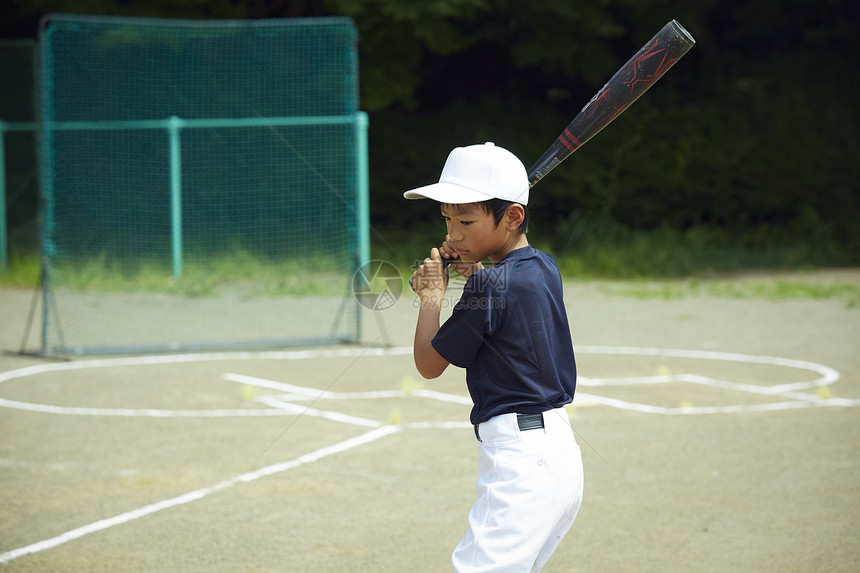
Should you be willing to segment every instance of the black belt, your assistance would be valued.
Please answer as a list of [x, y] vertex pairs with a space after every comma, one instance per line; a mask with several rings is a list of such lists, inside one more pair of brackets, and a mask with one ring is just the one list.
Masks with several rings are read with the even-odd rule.
[[[526, 414], [516, 413], [519, 431], [524, 431], [536, 429], [540, 429], [545, 427], [544, 421], [542, 413], [534, 414]], [[479, 431], [479, 424], [475, 424], [474, 429], [476, 438], [480, 443], [482, 440]]]

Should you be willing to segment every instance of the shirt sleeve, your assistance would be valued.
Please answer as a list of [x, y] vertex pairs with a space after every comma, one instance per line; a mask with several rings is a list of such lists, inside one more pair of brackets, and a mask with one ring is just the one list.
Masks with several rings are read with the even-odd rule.
[[464, 287], [463, 295], [455, 306], [452, 315], [442, 326], [432, 341], [432, 345], [441, 356], [455, 366], [466, 368], [475, 361], [478, 351], [487, 336], [491, 335], [498, 317], [493, 315], [501, 308], [502, 304], [493, 304], [499, 296], [478, 278], [480, 271], [471, 276]]

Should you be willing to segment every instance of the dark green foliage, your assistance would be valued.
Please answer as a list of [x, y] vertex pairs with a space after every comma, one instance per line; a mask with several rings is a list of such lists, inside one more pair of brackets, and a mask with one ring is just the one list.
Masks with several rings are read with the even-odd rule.
[[[354, 18], [360, 34], [361, 107], [370, 113], [371, 208], [374, 246], [382, 253], [405, 247], [402, 238], [417, 220], [436, 221], [435, 207], [401, 199], [403, 190], [435, 181], [451, 147], [491, 140], [512, 150], [529, 166], [612, 74], [666, 22], [676, 17], [698, 41], [692, 51], [632, 107], [537, 186], [530, 201], [533, 238], [567, 256], [598, 265], [599, 251], [628, 252], [629, 265], [660, 270], [657, 245], [675, 244], [676, 272], [748, 266], [857, 265], [860, 261], [860, 152], [855, 55], [858, 51], [856, 3], [848, 0], [711, 0], [681, 3], [668, 0], [607, 0], [599, 2], [559, 2], [555, 0], [310, 0], [303, 2], [149, 2], [89, 0], [84, 7], [73, 0], [16, 0], [14, 16], [21, 22], [50, 10], [149, 16], [221, 18], [342, 15]], [[442, 238], [442, 224], [427, 229], [417, 242], [430, 246]]]
[[[425, 53], [415, 100], [372, 114], [372, 168], [375, 223], [382, 228], [408, 224], [409, 214], [436, 217], [432, 207], [397, 203], [402, 190], [434, 181], [451, 147], [489, 140], [510, 148], [529, 166], [612, 73], [667, 20], [677, 17], [698, 40], [698, 45], [650, 92], [532, 190], [533, 236], [567, 256], [585, 260], [587, 269], [605, 274], [672, 274], [754, 266], [850, 265], [860, 263], [860, 179], [857, 111], [853, 98], [850, 54], [857, 48], [848, 2], [794, 0], [791, 7], [739, 1], [685, 7], [682, 15], [666, 9], [667, 2], [608, 2], [592, 8], [556, 3], [492, 3], [497, 9], [482, 15], [481, 41], [452, 56]], [[602, 264], [599, 253], [616, 252], [617, 269]]]

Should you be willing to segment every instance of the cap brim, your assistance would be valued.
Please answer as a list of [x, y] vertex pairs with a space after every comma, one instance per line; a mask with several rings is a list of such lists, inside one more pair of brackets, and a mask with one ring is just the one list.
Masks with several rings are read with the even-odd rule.
[[450, 183], [444, 182], [434, 184], [414, 189], [404, 193], [405, 199], [423, 199], [428, 198], [446, 204], [459, 204], [474, 203], [488, 200], [494, 197], [465, 187]]

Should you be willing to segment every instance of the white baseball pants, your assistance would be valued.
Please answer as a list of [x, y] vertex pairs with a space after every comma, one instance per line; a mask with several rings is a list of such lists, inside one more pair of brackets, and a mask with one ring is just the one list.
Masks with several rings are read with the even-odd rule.
[[495, 417], [479, 426], [477, 500], [469, 512], [467, 533], [453, 553], [452, 560], [455, 573], [535, 573], [543, 568], [571, 526], [580, 508], [583, 488], [583, 471], [580, 449], [575, 440], [566, 410], [562, 408], [543, 412], [545, 428], [519, 430], [516, 414], [507, 414]]

